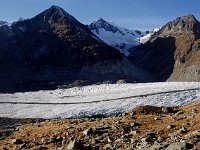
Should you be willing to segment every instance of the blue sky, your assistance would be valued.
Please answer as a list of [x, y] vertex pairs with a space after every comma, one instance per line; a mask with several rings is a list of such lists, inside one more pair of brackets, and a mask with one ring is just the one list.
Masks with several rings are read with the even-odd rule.
[[52, 5], [56, 5], [61, 7], [76, 18], [81, 22], [85, 24], [88, 24], [97, 19], [101, 17], [108, 21], [112, 21], [116, 24], [122, 26], [132, 29], [146, 30], [161, 26], [171, 20], [175, 19], [176, 17], [186, 15], [190, 13], [195, 15], [196, 19], [200, 19], [200, 0], [194, 0], [192, 1], [188, 0], [0, 0], [0, 20], [3, 20], [11, 22], [19, 19], [20, 17], [25, 18], [30, 18], [48, 8]]

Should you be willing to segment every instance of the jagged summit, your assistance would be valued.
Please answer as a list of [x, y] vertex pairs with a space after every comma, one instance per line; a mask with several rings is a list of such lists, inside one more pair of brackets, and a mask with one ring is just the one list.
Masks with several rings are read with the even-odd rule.
[[44, 12], [46, 12], [53, 13], [51, 14], [56, 13], [57, 13], [62, 16], [68, 16], [73, 17], [62, 8], [58, 6], [52, 5], [54, 6], [52, 6]]
[[196, 35], [195, 36], [199, 37], [200, 35], [200, 24], [198, 20], [193, 16], [195, 15], [190, 14], [185, 16], [184, 16], [176, 18], [176, 19], [168, 23], [165, 26], [164, 25], [160, 31], [161, 35], [164, 36], [169, 35], [167, 36], [171, 35], [169, 36], [175, 36], [180, 33], [181, 35], [182, 33], [182, 31], [191, 32], [192, 32]]
[[23, 28], [27, 28], [29, 27], [25, 27], [24, 21], [31, 20], [31, 21], [28, 26], [32, 25], [33, 26], [39, 26], [45, 23], [50, 25], [51, 26], [67, 25], [72, 26], [76, 25], [77, 27], [81, 28], [83, 27], [84, 29], [84, 25], [81, 23], [74, 17], [68, 13], [62, 8], [54, 5], [49, 8], [45, 10], [39, 14], [34, 17], [30, 19], [23, 20], [23, 19], [16, 22], [14, 24], [23, 26]]
[[188, 14], [188, 15], [180, 17], [179, 18], [183, 20], [192, 21], [198, 21], [193, 14]]
[[114, 33], [118, 31], [121, 32], [117, 27], [107, 21], [102, 18], [99, 18], [99, 19], [90, 24], [89, 27], [91, 30], [96, 30], [97, 32], [98, 33], [99, 33], [99, 29], [105, 29], [105, 31], [110, 31]]
[[5, 25], [9, 25], [9, 23], [5, 21], [1, 21], [0, 19], [0, 26]]
[[53, 5], [49, 8], [52, 9], [63, 10], [65, 9], [63, 9], [59, 6]]
[[196, 38], [200, 38], [200, 22], [196, 19], [194, 15], [190, 14], [187, 15], [179, 17], [174, 20], [169, 22], [160, 29], [159, 31], [152, 35], [149, 41], [153, 42], [156, 38], [161, 37], [161, 38], [166, 37], [176, 37], [180, 35], [191, 34]]
[[54, 6], [52, 6], [37, 16], [39, 17], [39, 16], [44, 18], [44, 21], [49, 21], [50, 19], [50, 22], [55, 21], [53, 22], [62, 23], [71, 23], [73, 24], [77, 22], [80, 23], [80, 22], [71, 15], [68, 13], [62, 8], [58, 6], [52, 5]]
[[190, 14], [189, 15], [180, 17], [177, 21], [178, 22], [178, 26], [180, 30], [191, 30], [195, 32], [199, 32], [200, 24], [198, 20], [196, 19], [194, 15]]
[[101, 16], [100, 18], [95, 21], [98, 22], [106, 22], [108, 21], [104, 20]]
[[198, 21], [194, 16], [195, 15], [190, 14], [185, 16], [179, 17], [175, 20], [171, 22], [172, 27], [176, 27], [180, 30], [189, 30], [187, 29], [191, 30], [194, 30], [195, 23], [196, 24], [200, 23]]
[[92, 24], [103, 24], [104, 23], [109, 24], [108, 21], [107, 21], [101, 17], [100, 18], [93, 22]]
[[93, 22], [97, 23], [95, 24], [100, 23], [100, 24], [103, 23], [108, 24], [113, 26], [116, 27], [117, 27], [117, 25], [111, 21], [108, 21], [101, 17], [100, 18]]

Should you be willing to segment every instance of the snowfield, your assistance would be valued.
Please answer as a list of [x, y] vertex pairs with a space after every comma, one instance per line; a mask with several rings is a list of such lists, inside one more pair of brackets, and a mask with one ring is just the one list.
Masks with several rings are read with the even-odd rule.
[[191, 103], [200, 99], [200, 82], [176, 82], [164, 82], [162, 83], [157, 83], [123, 84], [110, 84], [94, 85], [82, 87], [76, 87], [68, 89], [60, 89], [48, 91], [27, 92], [23, 93], [7, 94], [0, 94], [0, 117], [19, 118], [74, 118], [87, 116], [106, 115], [112, 115], [128, 111], [140, 105], [168, 106], [180, 106], [185, 105]]
[[134, 31], [128, 30], [129, 29], [119, 28], [121, 32], [117, 31], [119, 32], [114, 33], [111, 31], [106, 31], [106, 30], [102, 28], [103, 29], [99, 29], [98, 33], [94, 30], [92, 30], [93, 33], [102, 40], [109, 45], [117, 49], [126, 56], [128, 56], [130, 55], [128, 51], [131, 47], [136, 46], [138, 46], [140, 44], [138, 39], [142, 37], [145, 33], [138, 34]]
[[[89, 27], [94, 34], [101, 40], [103, 41], [109, 45], [117, 49], [123, 54], [126, 56], [128, 56], [130, 55], [129, 50], [131, 47], [140, 45], [139, 39], [143, 36], [147, 34], [148, 33], [144, 31], [144, 32], [136, 30], [130, 30], [126, 28], [117, 26], [113, 22], [105, 21], [104, 19], [100, 18], [99, 19], [90, 24]], [[96, 39], [95, 36], [94, 38]]]
[[143, 36], [140, 38], [139, 37], [139, 42], [143, 44], [144, 44], [148, 41], [149, 41], [152, 36], [153, 35], [161, 29], [161, 26], [160, 28], [156, 28], [151, 31], [147, 34]]

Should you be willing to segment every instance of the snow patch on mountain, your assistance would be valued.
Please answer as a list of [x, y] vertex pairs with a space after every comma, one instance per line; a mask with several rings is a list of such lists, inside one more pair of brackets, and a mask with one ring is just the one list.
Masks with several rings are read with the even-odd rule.
[[156, 28], [154, 29], [144, 36], [139, 38], [139, 42], [143, 44], [147, 42], [148, 40], [149, 42], [149, 40], [152, 36], [152, 35], [157, 32], [162, 28]]
[[129, 56], [129, 52], [128, 51], [131, 47], [139, 45], [140, 43], [139, 39], [145, 35], [147, 34], [147, 32], [143, 32], [136, 30], [130, 30], [126, 28], [120, 27], [119, 27], [112, 22], [105, 21], [105, 20], [101, 18], [89, 25], [90, 30], [98, 37], [106, 43], [111, 46], [117, 49], [126, 56]]

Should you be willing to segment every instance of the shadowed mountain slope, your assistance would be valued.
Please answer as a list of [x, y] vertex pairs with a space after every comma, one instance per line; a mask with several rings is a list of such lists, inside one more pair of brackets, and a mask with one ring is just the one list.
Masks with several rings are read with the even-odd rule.
[[149, 42], [143, 45], [136, 47], [132, 49], [133, 61], [136, 64], [141, 67], [146, 68], [153, 74], [154, 74], [157, 81], [200, 81], [200, 24], [198, 20], [192, 15], [186, 15], [188, 16], [179, 17], [175, 20], [168, 23], [164, 26], [150, 38]]
[[131, 82], [145, 82], [150, 80], [151, 78], [144, 70], [134, 66], [122, 56], [120, 52], [97, 38], [90, 30], [87, 26], [81, 23], [61, 8], [57, 6], [53, 6], [36, 16], [30, 19], [22, 20], [15, 22], [10, 26], [4, 25], [0, 27], [0, 66], [2, 71], [0, 75], [1, 84], [0, 91], [7, 89], [18, 90], [22, 89], [27, 90], [37, 89], [56, 88], [61, 85], [65, 84], [68, 85], [78, 80], [82, 82], [88, 82], [88, 84], [101, 82], [115, 82], [120, 79], [128, 80]]

